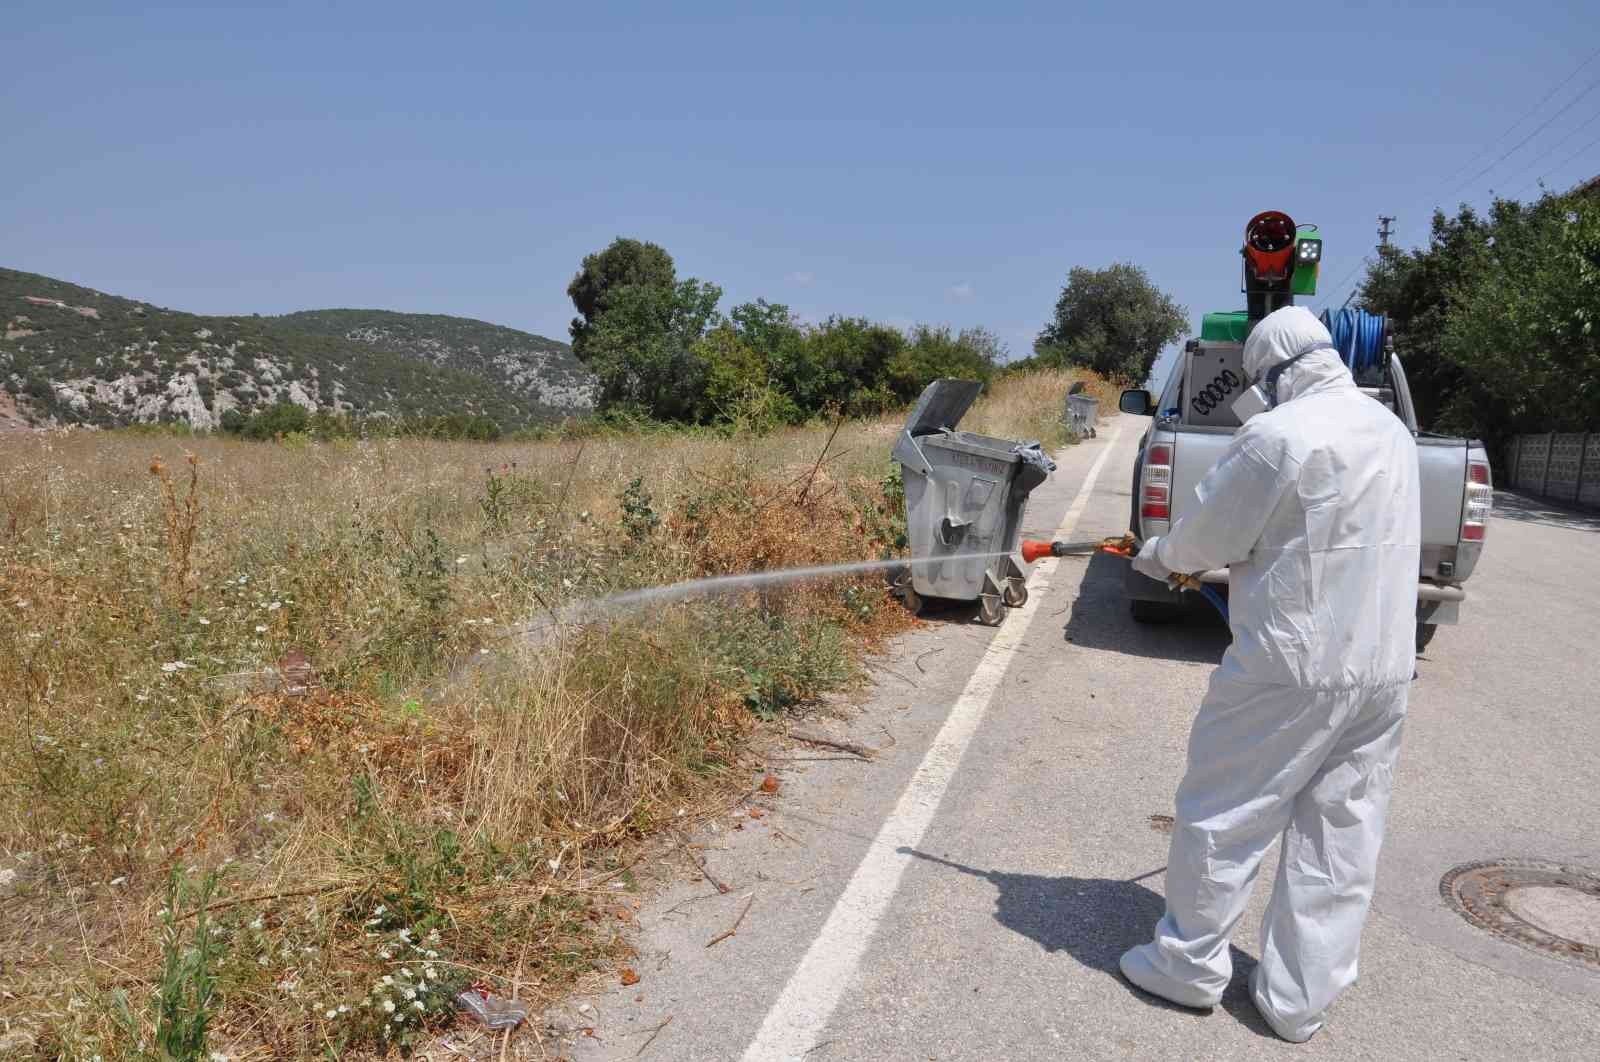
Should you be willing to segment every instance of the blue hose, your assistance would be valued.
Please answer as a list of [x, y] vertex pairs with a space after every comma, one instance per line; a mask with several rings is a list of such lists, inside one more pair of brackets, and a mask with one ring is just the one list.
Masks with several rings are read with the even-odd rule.
[[1365, 371], [1380, 364], [1383, 358], [1387, 322], [1383, 315], [1372, 314], [1360, 309], [1342, 308], [1336, 311], [1324, 311], [1322, 317], [1342, 358], [1353, 374], [1359, 377]]
[[1201, 584], [1199, 592], [1217, 611], [1225, 624], [1229, 622], [1229, 613], [1227, 603], [1219, 592], [1211, 585]]

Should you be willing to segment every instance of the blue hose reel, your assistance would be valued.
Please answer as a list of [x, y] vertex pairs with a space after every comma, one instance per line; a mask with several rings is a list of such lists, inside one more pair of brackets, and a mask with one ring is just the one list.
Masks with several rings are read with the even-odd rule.
[[1342, 358], [1354, 376], [1359, 377], [1368, 370], [1383, 363], [1387, 325], [1386, 317], [1359, 309], [1343, 308], [1336, 311], [1324, 311], [1320, 318], [1329, 331]]

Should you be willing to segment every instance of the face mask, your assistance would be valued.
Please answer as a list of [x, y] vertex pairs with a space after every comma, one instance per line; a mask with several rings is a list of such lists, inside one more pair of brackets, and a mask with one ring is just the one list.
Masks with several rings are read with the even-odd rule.
[[1279, 377], [1293, 364], [1309, 354], [1321, 349], [1338, 349], [1326, 343], [1318, 343], [1269, 369], [1259, 381], [1242, 392], [1230, 407], [1242, 425], [1253, 417], [1276, 407], [1277, 403], [1277, 386]]

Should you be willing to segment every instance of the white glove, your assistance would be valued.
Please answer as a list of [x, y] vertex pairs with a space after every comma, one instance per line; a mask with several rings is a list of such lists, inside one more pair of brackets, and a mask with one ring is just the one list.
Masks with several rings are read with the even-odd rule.
[[1138, 555], [1132, 560], [1132, 566], [1135, 571], [1159, 582], [1165, 583], [1172, 572], [1159, 560], [1157, 550], [1161, 538], [1157, 536], [1146, 541]]

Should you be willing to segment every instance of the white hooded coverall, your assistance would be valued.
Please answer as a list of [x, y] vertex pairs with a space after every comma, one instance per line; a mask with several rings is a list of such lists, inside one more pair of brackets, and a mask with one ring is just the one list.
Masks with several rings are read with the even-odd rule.
[[1120, 968], [1135, 985], [1196, 1008], [1216, 1005], [1231, 977], [1229, 938], [1243, 911], [1263, 856], [1281, 834], [1283, 847], [1250, 988], [1255, 1004], [1278, 1035], [1297, 1043], [1313, 1036], [1336, 997], [1356, 979], [1359, 938], [1370, 903], [1413, 667], [1420, 540], [1420, 501], [1415, 440], [1393, 412], [1359, 391], [1323, 325], [1304, 307], [1288, 307], [1263, 318], [1244, 344], [1243, 369], [1252, 379], [1305, 350], [1314, 350], [1279, 376], [1276, 408], [1249, 419], [1196, 490], [1199, 504], [1153, 546], [1160, 567], [1188, 573], [1229, 565], [1231, 645], [1214, 674], [1191, 731], [1186, 772], [1179, 788], [1166, 880], [1166, 911], [1151, 942], [1124, 953]]

